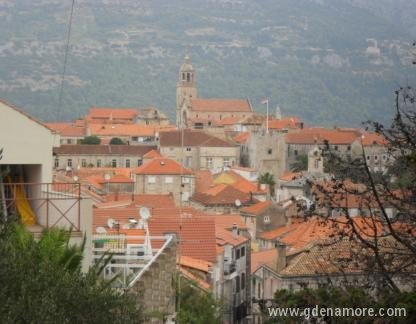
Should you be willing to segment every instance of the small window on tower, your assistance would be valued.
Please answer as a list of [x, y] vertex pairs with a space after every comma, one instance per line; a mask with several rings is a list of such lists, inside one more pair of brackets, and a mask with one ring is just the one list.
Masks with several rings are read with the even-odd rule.
[[187, 73], [187, 82], [190, 82], [190, 73]]
[[182, 80], [185, 81], [186, 79], [185, 73], [182, 73]]

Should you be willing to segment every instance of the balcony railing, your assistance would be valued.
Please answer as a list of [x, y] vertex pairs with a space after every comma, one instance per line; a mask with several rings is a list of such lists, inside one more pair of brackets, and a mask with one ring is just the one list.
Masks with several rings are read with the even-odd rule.
[[159, 236], [150, 236], [151, 244], [159, 248], [152, 248], [152, 255], [146, 255], [145, 250], [145, 236], [128, 236], [121, 234], [95, 234], [93, 237], [93, 262], [99, 262], [108, 255], [111, 259], [104, 268], [103, 274], [105, 279], [115, 279], [112, 284], [116, 287], [126, 289], [133, 287], [134, 285], [159, 257], [162, 253], [170, 244], [173, 240], [173, 235]]
[[81, 211], [81, 188], [79, 183], [4, 183], [1, 189], [0, 200], [1, 206], [5, 214], [14, 214], [23, 217], [34, 218], [35, 224], [45, 228], [57, 227], [79, 231], [81, 230], [81, 221], [80, 217]]

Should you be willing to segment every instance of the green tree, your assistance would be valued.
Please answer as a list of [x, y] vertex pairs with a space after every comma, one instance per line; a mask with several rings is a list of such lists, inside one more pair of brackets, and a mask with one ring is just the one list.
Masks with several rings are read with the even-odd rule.
[[196, 283], [191, 282], [187, 280], [182, 280], [182, 284], [179, 290], [177, 284], [177, 296], [176, 300], [180, 302], [178, 312], [179, 323], [187, 323], [210, 324], [218, 324], [222, 323], [221, 317], [223, 312], [224, 304], [222, 301], [216, 301], [212, 293], [206, 292], [199, 288]]
[[99, 145], [101, 143], [101, 139], [99, 137], [95, 136], [87, 136], [79, 142], [81, 143], [79, 144], [94, 145]]
[[111, 145], [122, 145], [126, 144], [120, 139], [121, 138], [115, 137], [111, 139], [109, 143]]
[[304, 171], [308, 169], [308, 158], [307, 154], [300, 154], [302, 155], [298, 155], [295, 160], [291, 165], [290, 167], [291, 171], [296, 172]]
[[271, 197], [272, 196], [274, 196], [276, 181], [275, 183], [274, 177], [271, 173], [267, 172], [265, 172], [258, 177], [258, 181], [260, 184], [264, 184], [268, 185]]
[[142, 311], [132, 297], [111, 288], [110, 283], [99, 279], [103, 265], [94, 266], [86, 274], [81, 271], [82, 252], [83, 246], [73, 246], [69, 244], [70, 233], [54, 229], [45, 231], [37, 241], [22, 225], [14, 224], [3, 224], [0, 235], [0, 297], [2, 301], [0, 305], [0, 322], [7, 323], [140, 323], [142, 318]]

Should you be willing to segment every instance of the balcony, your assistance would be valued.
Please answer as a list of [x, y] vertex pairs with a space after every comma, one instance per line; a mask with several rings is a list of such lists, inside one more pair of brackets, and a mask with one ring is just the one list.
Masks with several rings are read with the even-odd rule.
[[104, 267], [103, 275], [105, 279], [113, 280], [113, 286], [117, 288], [128, 289], [132, 287], [140, 280], [143, 275], [153, 264], [157, 263], [158, 258], [163, 254], [173, 241], [173, 235], [159, 236], [153, 236], [147, 237], [155, 248], [151, 249], [151, 254], [146, 248], [146, 236], [138, 236], [118, 234], [95, 234], [93, 237], [93, 262], [98, 263], [110, 255], [111, 259]]
[[41, 233], [43, 229], [57, 227], [67, 229], [71, 229], [73, 235], [81, 235], [81, 188], [79, 183], [9, 183], [5, 182], [0, 188], [0, 201], [3, 212], [7, 218], [8, 215], [19, 215], [22, 222], [32, 233], [37, 234]]
[[234, 261], [225, 261], [224, 264], [224, 276], [229, 276], [236, 272], [236, 262]]

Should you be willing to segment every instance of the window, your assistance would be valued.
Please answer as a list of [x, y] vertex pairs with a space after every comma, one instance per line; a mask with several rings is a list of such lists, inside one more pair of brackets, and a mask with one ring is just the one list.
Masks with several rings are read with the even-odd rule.
[[187, 158], [186, 156], [185, 162], [185, 166], [187, 167], [191, 167], [192, 165], [192, 157], [188, 156]]
[[297, 156], [298, 154], [298, 150], [294, 150], [294, 155]]
[[338, 146], [334, 146], [334, 150], [338, 151]]
[[241, 249], [241, 253], [240, 251], [241, 257], [243, 257], [245, 256], [245, 248], [244, 245]]
[[137, 136], [133, 136], [132, 138], [132, 142], [133, 141], [137, 142], [138, 141], [138, 137]]
[[72, 139], [67, 139], [67, 144], [72, 144]]
[[207, 157], [207, 168], [210, 169], [213, 167], [213, 162], [212, 157]]
[[148, 182], [149, 184], [153, 184], [156, 183], [156, 177], [154, 176], [148, 176]]
[[173, 183], [173, 177], [167, 176], [165, 178], [165, 182], [166, 184], [170, 184]]
[[378, 155], [374, 155], [374, 160], [377, 161], [378, 159]]
[[187, 147], [186, 150], [186, 151], [190, 152], [191, 151], [191, 147]]
[[236, 249], [236, 259], [238, 260], [240, 257], [240, 249]]
[[97, 159], [96, 164], [97, 167], [101, 167], [101, 159]]
[[237, 293], [240, 291], [240, 279], [238, 275], [235, 279], [236, 294]]
[[268, 154], [271, 155], [272, 153], [272, 149], [270, 147], [268, 150]]
[[224, 167], [228, 167], [230, 162], [229, 159], [229, 157], [224, 157], [223, 162]]
[[382, 160], [385, 161], [387, 160], [387, 155], [385, 154], [382, 155]]
[[347, 147], [348, 152], [349, 151], [351, 150], [351, 146], [349, 144]]
[[318, 159], [315, 159], [314, 164], [315, 169], [317, 169], [319, 167], [319, 163]]
[[142, 159], [138, 159], [137, 162], [137, 166], [141, 166], [142, 164]]
[[126, 159], [125, 163], [126, 167], [126, 168], [130, 168], [131, 163], [130, 165], [130, 159]]
[[60, 167], [59, 166], [59, 160], [57, 157], [54, 162], [55, 169], [56, 168]]
[[368, 161], [372, 158], [371, 157], [370, 155], [366, 155], [368, 156], [366, 157]]
[[73, 163], [72, 165], [72, 159], [68, 159], [67, 161], [67, 165], [68, 167], [72, 167]]
[[190, 178], [188, 177], [182, 177], [182, 183], [190, 183]]
[[86, 159], [82, 159], [81, 161], [81, 165], [84, 169], [87, 165]]
[[241, 290], [245, 289], [245, 273], [242, 273], [241, 276]]
[[117, 166], [117, 160], [115, 159], [113, 159], [111, 164], [113, 168], [116, 168]]
[[267, 214], [265, 217], [264, 215], [264, 223], [270, 223], [270, 218]]

